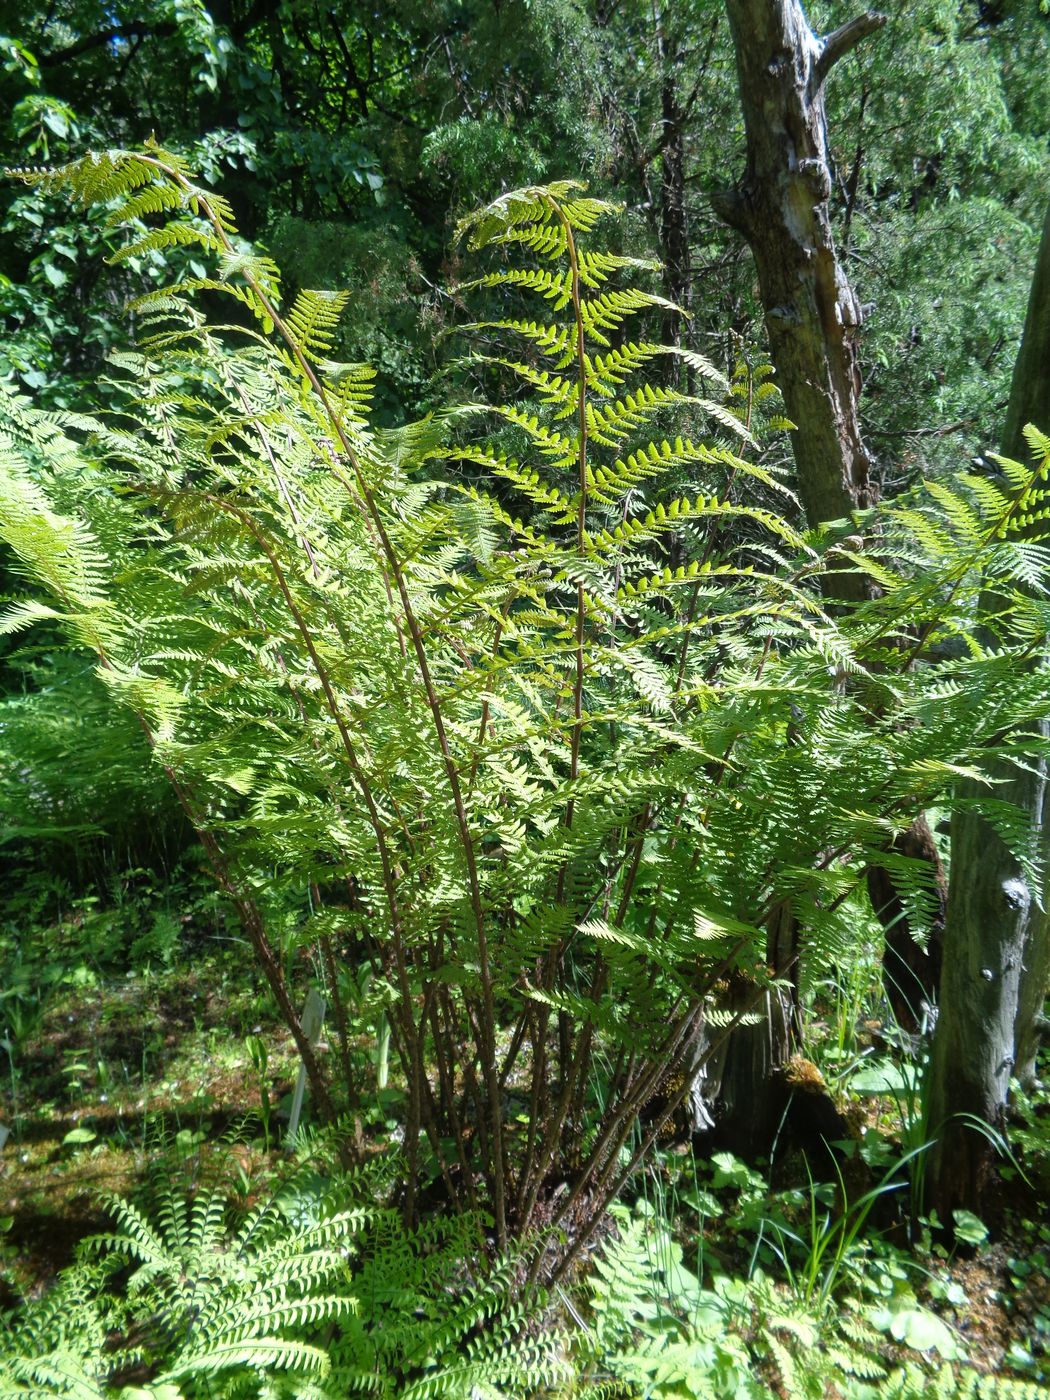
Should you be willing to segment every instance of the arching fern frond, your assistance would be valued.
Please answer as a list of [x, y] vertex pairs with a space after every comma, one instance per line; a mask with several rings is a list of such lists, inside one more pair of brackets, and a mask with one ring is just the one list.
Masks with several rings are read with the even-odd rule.
[[[946, 482], [882, 508], [870, 538], [803, 532], [779, 471], [750, 457], [752, 406], [776, 401], [766, 367], [721, 372], [651, 340], [670, 303], [627, 279], [650, 269], [601, 247], [599, 220], [614, 211], [568, 182], [509, 193], [463, 223], [462, 237], [491, 258], [467, 290], [488, 343], [469, 368], [484, 397], [391, 432], [368, 424], [371, 371], [329, 361], [343, 293], [304, 293], [285, 315], [275, 300], [276, 270], [233, 242], [226, 213], [185, 168], [148, 151], [53, 177], [76, 191], [133, 199], [137, 223], [151, 181], [164, 189], [156, 214], [207, 224], [212, 269], [161, 294], [141, 353], [114, 366], [112, 418], [61, 423], [16, 401], [5, 411], [0, 526], [34, 584], [7, 624], [60, 626], [102, 664], [109, 692], [146, 722], [159, 761], [188, 802], [294, 1032], [304, 987], [282, 979], [364, 956], [375, 974], [407, 1092], [403, 1212], [411, 1220], [427, 1182], [439, 1182], [464, 1221], [490, 1209], [494, 1255], [541, 1221], [567, 1237], [561, 1268], [659, 1129], [646, 1127], [626, 1151], [646, 1091], [686, 1064], [706, 1032], [752, 1015], [769, 992], [770, 932], [787, 907], [817, 955], [842, 943], [841, 910], [883, 836], [931, 801], [950, 807], [959, 774], [1042, 756], [1030, 717], [1047, 709], [1047, 672], [1031, 662], [1047, 631], [1044, 462], [986, 488]], [[170, 1218], [139, 1260], [152, 1289], [179, 1251], [209, 1253], [218, 1227], [215, 1202]], [[281, 929], [281, 958], [248, 891], [277, 889], [294, 902], [318, 890], [332, 918]], [[819, 581], [830, 570], [864, 570], [884, 583], [881, 596], [828, 615]], [[306, 1294], [279, 1296], [301, 1264], [257, 1245], [268, 1317], [290, 1319]], [[211, 325], [195, 294], [225, 288], [253, 316]], [[711, 386], [708, 399], [646, 377], [675, 361]], [[354, 1380], [381, 1371], [385, 1339], [359, 1334]], [[337, 1276], [338, 1239], [301, 1233], [325, 1278]], [[753, 999], [737, 1004], [716, 989], [730, 955]], [[544, 322], [500, 303], [548, 292]], [[697, 936], [696, 909], [732, 938]], [[242, 1346], [241, 1313], [217, 1344]]]

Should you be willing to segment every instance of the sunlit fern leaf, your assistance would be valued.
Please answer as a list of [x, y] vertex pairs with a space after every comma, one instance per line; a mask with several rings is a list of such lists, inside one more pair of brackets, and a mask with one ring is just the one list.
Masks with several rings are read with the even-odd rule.
[[456, 225], [456, 242], [466, 239], [468, 247], [475, 251], [509, 236], [521, 243], [521, 226], [548, 225], [556, 216], [575, 231], [588, 232], [602, 216], [617, 213], [619, 206], [589, 197], [572, 197], [574, 192], [586, 188], [580, 181], [562, 180], [543, 186], [528, 187], [504, 194], [490, 204], [466, 216]]
[[314, 359], [327, 356], [331, 350], [340, 318], [350, 298], [349, 291], [312, 291], [304, 290], [299, 292], [286, 317], [287, 323], [303, 351]]
[[108, 261], [114, 264], [154, 252], [174, 247], [199, 247], [210, 253], [221, 256], [224, 246], [210, 231], [207, 226], [181, 222], [171, 222], [159, 229], [155, 229], [125, 245], [110, 256]]

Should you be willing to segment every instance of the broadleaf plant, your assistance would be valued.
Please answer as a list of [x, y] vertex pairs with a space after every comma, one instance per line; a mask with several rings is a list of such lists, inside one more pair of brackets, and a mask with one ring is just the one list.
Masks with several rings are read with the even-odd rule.
[[[29, 586], [5, 626], [62, 625], [73, 648], [92, 651], [113, 701], [131, 708], [194, 827], [296, 1040], [322, 1117], [360, 1100], [347, 1005], [364, 966], [382, 995], [403, 1093], [406, 1218], [415, 1219], [436, 1191], [457, 1212], [488, 1211], [494, 1252], [540, 1228], [550, 1232], [533, 1274], [563, 1273], [669, 1119], [685, 1104], [703, 1122], [726, 1047], [743, 1026], [777, 1011], [811, 955], [849, 945], [849, 899], [895, 832], [927, 805], [949, 805], [956, 778], [1041, 751], [1030, 717], [1046, 708], [1044, 550], [1031, 540], [1030, 519], [1045, 512], [1050, 443], [1036, 438], [1037, 469], [1004, 462], [1002, 477], [920, 487], [891, 507], [809, 534], [717, 367], [645, 337], [646, 314], [669, 304], [623, 278], [648, 276], [648, 265], [603, 250], [596, 233], [617, 211], [568, 181], [506, 194], [460, 227], [470, 252], [494, 261], [458, 291], [475, 304], [470, 381], [498, 387], [392, 432], [369, 427], [370, 370], [328, 360], [344, 294], [303, 292], [283, 310], [278, 269], [239, 242], [228, 206], [172, 155], [153, 145], [22, 176], [102, 205], [137, 247], [195, 249], [213, 270], [137, 301], [138, 347], [113, 356], [113, 393], [124, 406], [102, 418], [46, 414], [8, 394], [0, 447], [0, 531]], [[324, 1059], [303, 1032], [290, 975], [318, 981], [332, 1007], [334, 1052]], [[830, 612], [820, 581], [829, 570], [864, 570], [877, 597]], [[708, 396], [648, 382], [647, 371], [671, 354]], [[990, 794], [988, 816], [1023, 850], [1027, 832]], [[994, 574], [1001, 606], [992, 619], [978, 605]]]

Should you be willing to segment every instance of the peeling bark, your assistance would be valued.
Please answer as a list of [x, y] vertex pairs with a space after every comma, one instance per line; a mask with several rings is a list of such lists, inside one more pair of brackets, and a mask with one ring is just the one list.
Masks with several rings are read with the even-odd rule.
[[[861, 383], [857, 357], [857, 335], [862, 322], [861, 308], [836, 257], [829, 211], [832, 182], [824, 106], [824, 83], [833, 65], [884, 22], [881, 16], [866, 13], [822, 40], [812, 32], [797, 0], [726, 0], [734, 41], [748, 149], [747, 169], [737, 188], [714, 201], [716, 213], [744, 234], [754, 254], [772, 357], [788, 414], [797, 426], [793, 438], [800, 498], [810, 524], [841, 518], [871, 503], [870, 458], [862, 439], [857, 410]], [[862, 579], [844, 576], [837, 591], [851, 596], [862, 591]]]

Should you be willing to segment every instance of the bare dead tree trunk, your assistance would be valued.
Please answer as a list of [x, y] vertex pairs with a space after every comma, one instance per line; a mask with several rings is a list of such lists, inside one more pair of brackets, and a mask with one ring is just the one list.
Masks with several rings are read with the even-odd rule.
[[[829, 208], [832, 180], [824, 98], [825, 83], [835, 64], [884, 24], [883, 16], [867, 11], [823, 38], [811, 30], [799, 0], [725, 0], [734, 42], [747, 143], [747, 167], [738, 187], [715, 200], [715, 210], [747, 239], [755, 260], [770, 349], [787, 412], [796, 425], [793, 440], [799, 494], [809, 525], [840, 518], [872, 503], [871, 459], [862, 437], [859, 416], [861, 378], [858, 361], [858, 336], [862, 321], [858, 300], [836, 255]], [[940, 973], [945, 896], [944, 875], [929, 829], [921, 817], [890, 849], [929, 862], [941, 903], [925, 950], [918, 946], [888, 869], [872, 869], [869, 881], [872, 903], [888, 931], [883, 974], [891, 1004], [910, 1030], [919, 1026], [922, 1001], [933, 1002]], [[753, 1033], [754, 1043], [730, 1046], [723, 1078], [724, 1095], [743, 1103], [748, 1096], [738, 1078], [751, 1076], [752, 1108], [756, 1092], [757, 1046], [774, 1074], [783, 1063], [790, 1037], [764, 1026]], [[828, 595], [845, 600], [864, 597], [867, 585], [858, 575], [828, 578]]]
[[[825, 38], [814, 35], [797, 0], [726, 0], [735, 49], [747, 142], [747, 170], [737, 188], [716, 198], [715, 211], [745, 236], [754, 254], [771, 351], [787, 413], [797, 426], [793, 438], [799, 493], [810, 524], [840, 518], [871, 502], [870, 458], [862, 439], [858, 413], [860, 386], [856, 341], [862, 318], [859, 304], [836, 257], [829, 210], [832, 183], [824, 107], [824, 84], [834, 64], [883, 23], [883, 17], [867, 12]], [[862, 580], [847, 577], [840, 581], [843, 594], [860, 592]]]
[[[987, 1135], [973, 1128], [974, 1119], [995, 1129], [1002, 1125], [1011, 1076], [1024, 1082], [1034, 1078], [1043, 1007], [1050, 981], [1050, 940], [1045, 869], [1050, 860], [1050, 807], [1046, 761], [1023, 772], [1003, 769], [995, 796], [1014, 803], [1028, 815], [1030, 850], [1044, 871], [1043, 888], [1032, 888], [1022, 868], [994, 830], [974, 812], [959, 812], [952, 821], [952, 857], [939, 1016], [933, 1050], [929, 1119], [930, 1131], [938, 1136], [928, 1171], [932, 1202], [947, 1223], [956, 1207], [979, 1210], [994, 1151]], [[1022, 429], [1029, 423], [1050, 432], [1050, 214], [1048, 210], [1031, 290], [1021, 347], [1015, 364], [1002, 454], [1021, 461], [1029, 454]], [[1050, 720], [1035, 716], [1045, 737], [1050, 735]]]

